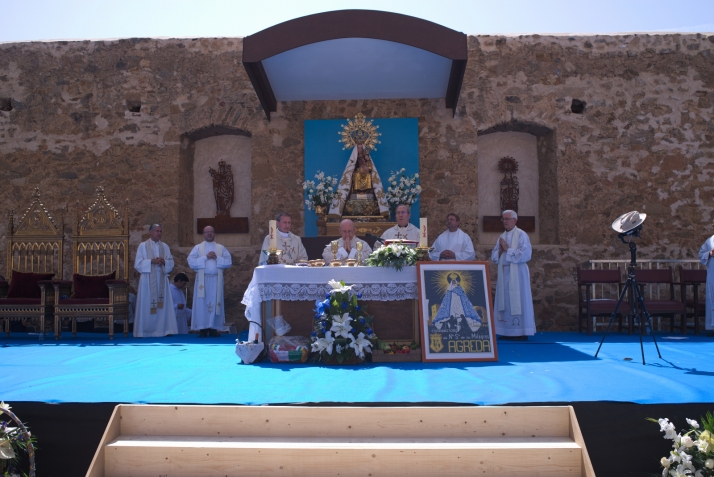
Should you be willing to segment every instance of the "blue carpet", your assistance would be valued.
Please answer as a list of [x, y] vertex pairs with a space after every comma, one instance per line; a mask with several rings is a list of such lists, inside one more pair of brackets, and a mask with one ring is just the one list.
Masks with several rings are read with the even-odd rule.
[[120, 334], [112, 343], [103, 335], [79, 333], [77, 337], [39, 341], [37, 336], [21, 334], [0, 338], [0, 399], [6, 401], [69, 402], [184, 403], [209, 404], [223, 403], [266, 404], [312, 402], [437, 402], [482, 404], [614, 401], [650, 404], [714, 402], [714, 347], [712, 338], [661, 334], [657, 336], [663, 359], [658, 358], [651, 337], [644, 337], [646, 365], [642, 365], [638, 336], [608, 335], [597, 359], [593, 357], [602, 334], [587, 335], [574, 333], [539, 333], [526, 342], [501, 341], [498, 346], [499, 363], [435, 363], [367, 364], [358, 366], [330, 367], [317, 365], [241, 364], [234, 352], [235, 335], [204, 339], [191, 335], [154, 339], [123, 338]]

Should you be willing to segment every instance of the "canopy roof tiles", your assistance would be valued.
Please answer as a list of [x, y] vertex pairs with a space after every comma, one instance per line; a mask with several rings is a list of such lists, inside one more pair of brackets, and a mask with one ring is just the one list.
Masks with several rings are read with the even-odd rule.
[[269, 120], [271, 112], [276, 112], [277, 101], [365, 99], [445, 98], [446, 108], [456, 108], [467, 61], [467, 38], [465, 34], [422, 19], [394, 13], [364, 10], [342, 10], [312, 15], [284, 22], [244, 38], [243, 64]]

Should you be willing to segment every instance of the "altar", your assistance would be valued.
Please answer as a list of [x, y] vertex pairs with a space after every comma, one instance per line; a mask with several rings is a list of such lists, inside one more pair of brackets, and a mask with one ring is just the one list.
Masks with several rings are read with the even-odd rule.
[[[246, 316], [249, 321], [261, 324], [265, 341], [271, 338], [272, 332], [266, 324], [267, 318], [281, 314], [292, 327], [290, 335], [309, 336], [313, 329], [315, 300], [323, 300], [331, 288], [327, 282], [331, 280], [342, 280], [356, 292], [361, 294], [360, 304], [367, 308], [367, 312], [375, 317], [373, 328], [380, 340], [401, 343], [420, 342], [417, 275], [415, 266], [405, 267], [400, 271], [391, 268], [377, 267], [302, 267], [286, 265], [266, 265], [255, 268], [252, 279], [241, 302], [246, 306]], [[251, 324], [250, 336], [254, 337], [261, 329]]]

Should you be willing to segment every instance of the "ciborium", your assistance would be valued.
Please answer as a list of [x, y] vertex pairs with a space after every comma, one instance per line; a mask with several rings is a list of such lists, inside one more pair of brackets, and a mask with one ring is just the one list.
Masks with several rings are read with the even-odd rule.
[[282, 250], [272, 248], [268, 250], [268, 257], [266, 263], [268, 265], [276, 264], [280, 264], [280, 255], [282, 254]]
[[427, 261], [431, 261], [430, 254], [431, 251], [433, 251], [433, 247], [424, 246], [420, 246], [415, 248], [416, 253], [417, 257], [417, 261], [423, 262]]

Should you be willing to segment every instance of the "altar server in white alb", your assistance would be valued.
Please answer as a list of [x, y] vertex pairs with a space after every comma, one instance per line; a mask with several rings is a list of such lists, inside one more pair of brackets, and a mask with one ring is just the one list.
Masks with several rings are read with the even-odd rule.
[[[301, 238], [290, 232], [291, 226], [291, 216], [285, 212], [281, 212], [276, 216], [277, 228], [277, 248], [283, 252], [280, 256], [281, 263], [289, 265], [293, 265], [300, 260], [308, 260], [308, 255], [302, 243]], [[267, 235], [263, 242], [261, 250], [261, 257], [259, 261], [259, 265], [265, 265], [268, 257], [264, 252], [270, 249], [270, 235]]]
[[495, 301], [496, 333], [507, 339], [524, 339], [535, 334], [535, 323], [529, 271], [527, 264], [532, 255], [532, 248], [528, 235], [516, 226], [517, 218], [517, 213], [511, 210], [507, 210], [502, 213], [502, 221], [505, 228], [492, 252], [491, 258], [498, 266], [498, 276]]
[[460, 217], [453, 213], [448, 214], [446, 223], [447, 231], [443, 232], [433, 244], [433, 250], [430, 254], [431, 259], [434, 261], [444, 260], [473, 261], [476, 257], [472, 241], [468, 235], [459, 228], [460, 224]]
[[203, 231], [204, 242], [195, 246], [188, 257], [188, 264], [197, 273], [194, 286], [193, 304], [191, 330], [200, 330], [200, 337], [213, 336], [219, 336], [219, 331], [225, 330], [224, 288], [223, 271], [232, 265], [231, 255], [225, 247], [215, 242], [215, 232], [213, 227], [207, 225]]
[[[342, 237], [338, 241], [338, 250], [335, 256], [337, 260], [353, 259], [357, 259], [357, 249], [356, 245], [359, 241], [362, 245], [362, 260], [366, 260], [372, 252], [371, 247], [364, 241], [355, 236], [355, 227], [353, 221], [349, 219], [345, 219], [340, 222], [339, 230]], [[328, 265], [333, 258], [333, 254], [331, 250], [331, 244], [328, 243], [323, 252], [323, 258]]]
[[133, 333], [135, 337], [160, 337], [178, 333], [172, 297], [169, 287], [168, 275], [173, 270], [174, 260], [167, 244], [160, 241], [162, 234], [162, 227], [158, 224], [152, 224], [149, 229], [150, 239], [139, 245], [135, 261], [135, 269], [141, 274], [138, 289]]
[[395, 213], [397, 225], [388, 229], [382, 234], [381, 238], [387, 240], [406, 240], [419, 242], [419, 229], [409, 222], [410, 221], [411, 213], [410, 206], [405, 204], [401, 204], [397, 206]]
[[705, 325], [705, 329], [710, 331], [709, 336], [714, 335], [714, 307], [714, 257], [714, 235], [706, 240], [700, 249], [699, 256], [701, 263], [707, 267], [706, 292], [706, 304]]
[[188, 324], [191, 320], [192, 310], [186, 306], [186, 301], [185, 288], [189, 281], [189, 280], [186, 274], [181, 272], [176, 274], [170, 288], [177, 324], [178, 334], [189, 334]]

